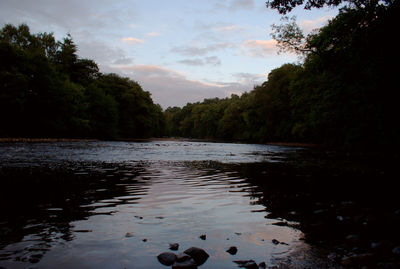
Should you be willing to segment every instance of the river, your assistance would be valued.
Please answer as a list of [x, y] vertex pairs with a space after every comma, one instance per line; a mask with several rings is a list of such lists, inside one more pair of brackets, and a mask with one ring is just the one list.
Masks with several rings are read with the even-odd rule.
[[[351, 216], [360, 211], [360, 218], [370, 215], [376, 204], [372, 206], [367, 202], [364, 195], [351, 195], [357, 184], [350, 184], [348, 189], [336, 195], [343, 187], [337, 187], [331, 182], [341, 182], [348, 176], [369, 182], [369, 176], [384, 176], [384, 167], [376, 165], [372, 168], [366, 160], [341, 158], [332, 153], [303, 148], [253, 144], [217, 143], [186, 141], [117, 142], [89, 141], [85, 142], [23, 143], [0, 143], [1, 212], [0, 221], [0, 268], [167, 268], [156, 259], [158, 254], [168, 251], [179, 253], [192, 246], [204, 249], [210, 256], [200, 268], [237, 268], [236, 260], [253, 260], [257, 263], [265, 262], [268, 268], [339, 268], [345, 258], [371, 250], [357, 242], [358, 252], [330, 237], [365, 240], [358, 232], [339, 226], [347, 221], [355, 223]], [[387, 212], [397, 212], [397, 202], [384, 200]], [[368, 244], [386, 241], [385, 235], [369, 238]], [[178, 251], [168, 250], [171, 243], [179, 243]], [[369, 184], [363, 184], [366, 192], [377, 188]], [[233, 246], [237, 248], [237, 253], [231, 254], [226, 251]]]

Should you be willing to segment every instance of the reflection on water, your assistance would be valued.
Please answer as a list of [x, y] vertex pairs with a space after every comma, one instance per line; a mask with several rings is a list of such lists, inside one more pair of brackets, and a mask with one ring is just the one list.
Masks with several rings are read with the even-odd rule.
[[[307, 231], [309, 222], [303, 209], [318, 210], [315, 200], [306, 189], [303, 179], [309, 178], [309, 170], [297, 170], [293, 172], [286, 163], [302, 152], [301, 149], [255, 145], [160, 141], [148, 143], [96, 142], [74, 143], [0, 144], [1, 167], [0, 174], [1, 185], [0, 196], [1, 207], [0, 224], [0, 268], [55, 268], [114, 268], [166, 268], [157, 261], [156, 256], [162, 252], [167, 251], [170, 243], [179, 243], [179, 252], [193, 246], [205, 249], [211, 256], [201, 268], [235, 268], [234, 260], [254, 260], [259, 263], [264, 261], [270, 266], [285, 264], [293, 268], [327, 268], [336, 266], [321, 249], [307, 243], [304, 239], [313, 235], [300, 232]], [[231, 245], [239, 248], [236, 256], [225, 252]], [[205, 233], [206, 241], [198, 238]]]
[[268, 161], [279, 161], [283, 159], [287, 153], [295, 152], [296, 148], [250, 144], [205, 143], [198, 142], [166, 141], [156, 141], [143, 143], [115, 142], [98, 142], [66, 142], [44, 143], [33, 143], [29, 144], [19, 143], [3, 144], [0, 148], [0, 160], [2, 164], [15, 165], [22, 165], [36, 166], [45, 164], [49, 166], [55, 166], [60, 164], [60, 161], [80, 161], [118, 163], [130, 161], [214, 161], [226, 163], [238, 163]]

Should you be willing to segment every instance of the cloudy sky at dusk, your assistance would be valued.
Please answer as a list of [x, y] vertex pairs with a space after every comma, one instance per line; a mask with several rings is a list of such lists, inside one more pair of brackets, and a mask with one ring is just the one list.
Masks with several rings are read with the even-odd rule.
[[[32, 33], [45, 32], [53, 32], [58, 41], [70, 33], [79, 50], [78, 55], [83, 58], [93, 59], [104, 73], [117, 73], [139, 82], [145, 90], [151, 92], [154, 101], [164, 108], [171, 106], [182, 106], [189, 102], [201, 101], [205, 98], [219, 97], [221, 98], [251, 90], [255, 84], [261, 84], [271, 70], [285, 63], [298, 61], [297, 55], [277, 54], [274, 40], [270, 37], [271, 25], [280, 23], [280, 16], [276, 10], [268, 10], [263, 0], [173, 0], [169, 1], [153, 0], [30, 0], [0, 0], [0, 23], [2, 28], [7, 22], [16, 25], [25, 23], [30, 27]], [[325, 9], [308, 11], [298, 8], [288, 15], [296, 15], [298, 23], [307, 32], [324, 24], [338, 12], [333, 9]]]

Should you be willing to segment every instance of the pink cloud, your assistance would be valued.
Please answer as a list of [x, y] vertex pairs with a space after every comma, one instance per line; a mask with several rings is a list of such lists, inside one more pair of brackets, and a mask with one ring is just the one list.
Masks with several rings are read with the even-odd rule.
[[277, 46], [276, 48], [277, 42], [274, 40], [247, 40], [243, 42], [241, 46], [244, 53], [245, 54], [252, 57], [265, 57], [269, 55], [273, 54], [277, 52]]
[[130, 37], [125, 37], [127, 38], [122, 38], [121, 41], [122, 41], [129, 44], [140, 44], [144, 43], [144, 40], [138, 38]]

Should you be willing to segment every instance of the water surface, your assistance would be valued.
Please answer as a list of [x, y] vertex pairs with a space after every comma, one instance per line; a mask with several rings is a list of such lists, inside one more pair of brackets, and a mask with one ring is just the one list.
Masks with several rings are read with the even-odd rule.
[[[291, 208], [290, 186], [285, 186], [289, 193], [277, 191], [276, 184], [284, 184], [290, 170], [286, 169], [286, 163], [304, 153], [305, 149], [263, 145], [211, 143], [183, 141], [155, 141], [151, 142], [106, 142], [6, 143], [0, 144], [1, 178], [0, 257], [0, 266], [4, 268], [87, 268], [167, 268], [158, 262], [157, 255], [168, 250], [169, 243], [179, 243], [178, 253], [192, 246], [201, 247], [211, 256], [201, 268], [236, 268], [235, 260], [254, 260], [258, 263], [264, 261], [271, 267], [285, 264], [293, 268], [327, 268], [336, 266], [322, 249], [306, 243], [296, 211]], [[231, 245], [239, 248], [236, 256], [225, 252]], [[299, 173], [299, 178], [310, 176]], [[201, 239], [200, 235], [206, 235], [206, 240]]]

